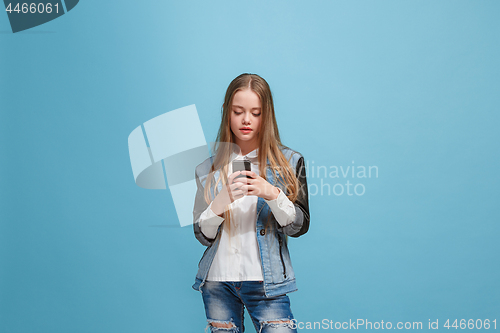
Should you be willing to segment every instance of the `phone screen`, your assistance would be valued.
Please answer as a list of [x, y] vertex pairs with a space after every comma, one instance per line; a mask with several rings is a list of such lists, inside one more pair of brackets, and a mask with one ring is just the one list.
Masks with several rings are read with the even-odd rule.
[[[246, 160], [233, 160], [232, 164], [233, 172], [233, 173], [237, 171], [251, 171], [251, 165], [250, 161]], [[234, 178], [244, 177], [243, 175], [240, 175]], [[246, 176], [247, 178], [251, 178], [250, 176]]]

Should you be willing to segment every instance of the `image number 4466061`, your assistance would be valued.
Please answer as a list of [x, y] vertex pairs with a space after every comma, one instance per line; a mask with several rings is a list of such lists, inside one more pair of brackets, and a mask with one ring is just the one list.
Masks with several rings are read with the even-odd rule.
[[4, 0], [5, 9], [8, 16], [13, 33], [29, 29], [40, 25], [55, 19], [63, 15], [71, 10], [78, 4], [79, 0], [59, 0], [30, 2], [22, 1], [18, 1]]

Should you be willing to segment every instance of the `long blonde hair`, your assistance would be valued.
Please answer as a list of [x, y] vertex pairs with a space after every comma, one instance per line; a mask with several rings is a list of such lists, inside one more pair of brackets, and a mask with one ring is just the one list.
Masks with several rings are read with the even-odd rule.
[[[250, 89], [259, 96], [261, 104], [261, 128], [258, 136], [259, 144], [258, 151], [259, 173], [262, 178], [266, 179], [267, 160], [269, 160], [270, 166], [275, 173], [275, 179], [279, 180], [276, 176], [276, 170], [279, 170], [283, 180], [282, 184], [286, 190], [287, 196], [292, 202], [296, 201], [299, 189], [299, 184], [294, 171], [289, 162], [281, 151], [280, 146], [283, 146], [280, 139], [278, 128], [276, 120], [272, 95], [269, 85], [263, 78], [255, 74], [244, 73], [235, 78], [229, 85], [226, 92], [222, 109], [221, 123], [219, 129], [216, 140], [216, 145], [214, 151], [215, 157], [209, 174], [206, 181], [204, 197], [208, 205], [218, 193], [210, 193], [211, 185], [214, 180], [214, 170], [221, 170], [213, 188], [215, 192], [220, 181], [224, 187], [227, 183], [228, 163], [229, 165], [233, 145], [229, 144], [221, 144], [226, 142], [235, 144], [235, 138], [230, 127], [231, 108], [234, 95], [241, 90]], [[225, 220], [224, 223], [225, 227], [229, 228], [231, 217], [231, 209], [226, 209], [223, 216]]]

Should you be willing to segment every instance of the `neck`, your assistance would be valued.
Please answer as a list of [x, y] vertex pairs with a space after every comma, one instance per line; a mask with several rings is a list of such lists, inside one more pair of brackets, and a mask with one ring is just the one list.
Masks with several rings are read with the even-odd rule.
[[243, 141], [237, 140], [236, 143], [239, 147], [242, 155], [246, 155], [252, 151], [258, 148], [258, 144], [257, 140], [247, 141]]

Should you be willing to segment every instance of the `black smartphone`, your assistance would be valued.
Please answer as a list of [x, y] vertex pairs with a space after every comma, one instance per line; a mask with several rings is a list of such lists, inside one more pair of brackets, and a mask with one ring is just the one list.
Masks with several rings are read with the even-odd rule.
[[[250, 161], [246, 160], [233, 160], [232, 165], [233, 173], [237, 171], [251, 171], [251, 165]], [[234, 178], [246, 177], [243, 175], [239, 175]], [[251, 178], [250, 176], [246, 176], [247, 178]]]

